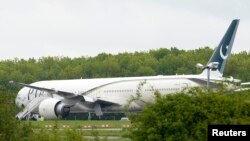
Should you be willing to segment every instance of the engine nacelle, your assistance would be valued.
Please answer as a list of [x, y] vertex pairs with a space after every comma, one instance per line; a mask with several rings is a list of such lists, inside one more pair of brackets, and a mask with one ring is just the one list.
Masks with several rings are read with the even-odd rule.
[[59, 116], [63, 117], [63, 118], [67, 116], [68, 115], [70, 111], [70, 107], [69, 107], [61, 101], [57, 99], [51, 98], [47, 99], [46, 99], [41, 102], [39, 106], [39, 114], [46, 119], [55, 119]]

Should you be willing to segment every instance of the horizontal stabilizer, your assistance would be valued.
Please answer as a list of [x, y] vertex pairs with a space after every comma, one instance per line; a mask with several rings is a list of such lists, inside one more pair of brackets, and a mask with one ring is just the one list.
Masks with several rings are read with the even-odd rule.
[[240, 88], [235, 90], [233, 90], [238, 92], [241, 91], [246, 91], [250, 90], [250, 88]]
[[250, 82], [245, 82], [240, 84], [243, 86], [246, 85], [250, 85]]

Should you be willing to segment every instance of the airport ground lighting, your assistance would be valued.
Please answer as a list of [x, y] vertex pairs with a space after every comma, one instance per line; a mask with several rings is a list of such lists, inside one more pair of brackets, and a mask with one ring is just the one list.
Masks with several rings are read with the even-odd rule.
[[210, 84], [210, 74], [211, 68], [213, 70], [217, 70], [218, 68], [219, 63], [217, 62], [213, 62], [209, 63], [207, 66], [203, 66], [203, 65], [199, 63], [195, 66], [198, 68], [202, 70], [207, 69], [207, 89], [209, 92]]

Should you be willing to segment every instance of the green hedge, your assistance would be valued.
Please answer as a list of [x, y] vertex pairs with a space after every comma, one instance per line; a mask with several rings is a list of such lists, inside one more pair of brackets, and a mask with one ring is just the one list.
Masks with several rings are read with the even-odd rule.
[[242, 92], [227, 94], [223, 92], [213, 92], [207, 93], [197, 89], [191, 91], [187, 94], [181, 93], [175, 94], [171, 94], [163, 96], [157, 95], [156, 103], [152, 104], [148, 104], [144, 109], [142, 113], [138, 115], [132, 114], [130, 118], [131, 118], [132, 126], [134, 127], [131, 131], [131, 136], [132, 140], [139, 141], [151, 141], [156, 140], [161, 141], [165, 140], [170, 141], [200, 141], [207, 140], [207, 132], [209, 124], [250, 124], [250, 92]]

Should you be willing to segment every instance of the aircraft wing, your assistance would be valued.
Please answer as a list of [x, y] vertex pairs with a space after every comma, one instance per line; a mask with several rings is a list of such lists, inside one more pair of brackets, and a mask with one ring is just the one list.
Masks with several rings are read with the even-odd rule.
[[120, 105], [120, 104], [110, 101], [104, 99], [89, 97], [90, 96], [81, 95], [70, 92], [63, 91], [59, 90], [53, 89], [42, 87], [32, 85], [23, 83], [21, 83], [10, 81], [10, 83], [17, 83], [19, 85], [26, 87], [31, 88], [42, 91], [45, 91], [52, 94], [56, 94], [60, 96], [65, 98], [65, 102], [74, 104], [80, 101], [82, 101], [92, 103], [97, 103], [107, 105]]

